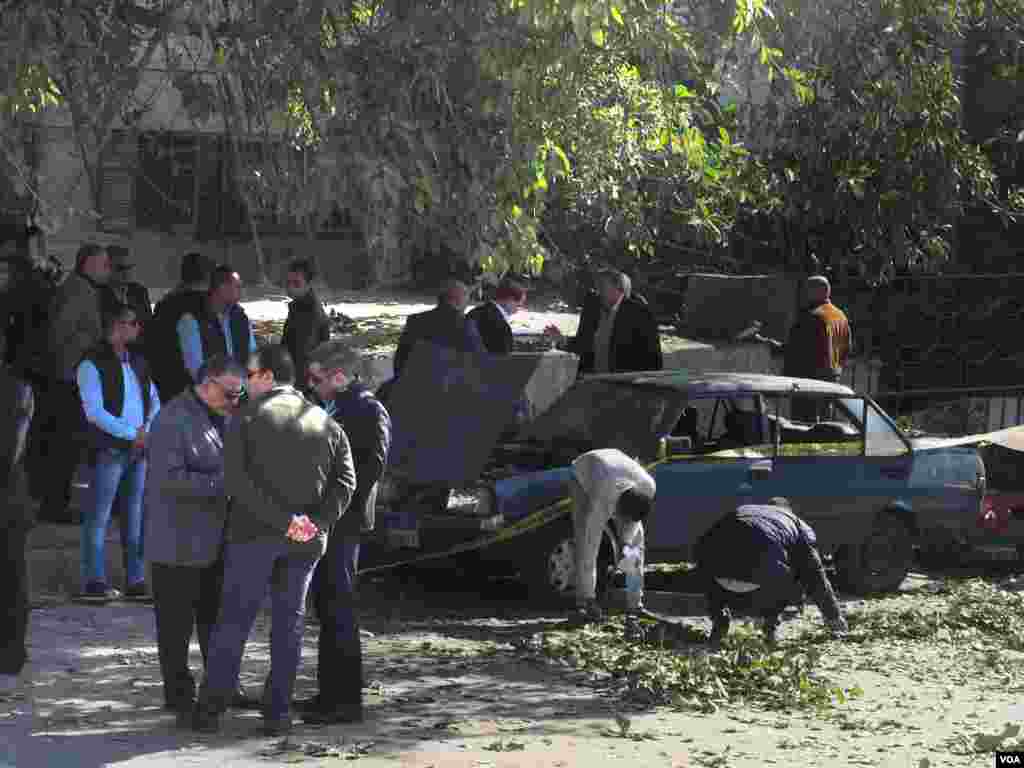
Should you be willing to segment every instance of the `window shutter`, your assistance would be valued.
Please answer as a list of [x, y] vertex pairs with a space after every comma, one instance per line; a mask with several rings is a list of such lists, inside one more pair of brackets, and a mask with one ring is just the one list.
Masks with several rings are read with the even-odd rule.
[[135, 178], [138, 166], [138, 149], [136, 139], [126, 131], [119, 130], [114, 132], [104, 152], [102, 168], [101, 202], [102, 228], [107, 231], [128, 232], [136, 227], [135, 205]]

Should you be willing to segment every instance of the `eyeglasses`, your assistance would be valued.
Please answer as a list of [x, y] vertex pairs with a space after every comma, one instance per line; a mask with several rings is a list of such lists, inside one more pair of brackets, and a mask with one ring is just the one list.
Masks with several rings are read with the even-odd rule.
[[257, 370], [247, 369], [247, 380], [262, 373], [262, 369], [255, 369]]
[[236, 401], [240, 399], [244, 393], [244, 389], [240, 388], [236, 390], [228, 388], [224, 383], [216, 379], [211, 379], [223, 393], [226, 399], [233, 401]]

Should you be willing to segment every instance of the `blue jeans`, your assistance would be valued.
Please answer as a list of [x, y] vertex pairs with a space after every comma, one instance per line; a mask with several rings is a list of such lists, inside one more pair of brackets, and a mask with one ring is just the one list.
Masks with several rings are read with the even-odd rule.
[[227, 542], [225, 546], [223, 585], [218, 619], [209, 642], [208, 661], [200, 695], [200, 705], [209, 711], [224, 712], [237, 688], [244, 647], [270, 585], [272, 620], [270, 641], [271, 651], [271, 667], [264, 694], [264, 717], [271, 720], [282, 719], [288, 715], [301, 652], [305, 620], [305, 602], [313, 572], [319, 557], [299, 551], [283, 536], [242, 542]]
[[363, 679], [361, 645], [357, 608], [357, 580], [360, 539], [359, 534], [344, 536], [335, 531], [328, 539], [327, 553], [317, 566], [313, 582], [313, 600], [320, 622], [318, 649], [318, 701], [322, 709], [360, 709]]
[[89, 500], [82, 517], [81, 562], [82, 587], [95, 580], [106, 583], [105, 562], [105, 540], [112, 509], [116, 502], [120, 517], [119, 523], [127, 585], [133, 585], [145, 581], [143, 541], [143, 501], [146, 464], [145, 458], [123, 449], [104, 449], [98, 453], [91, 471]]

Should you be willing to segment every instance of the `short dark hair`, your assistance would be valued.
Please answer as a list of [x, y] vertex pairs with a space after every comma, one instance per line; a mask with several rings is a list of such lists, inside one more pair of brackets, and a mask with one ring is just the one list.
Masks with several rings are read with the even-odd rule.
[[103, 301], [101, 309], [102, 319], [102, 326], [104, 335], [108, 335], [111, 331], [115, 323], [125, 318], [130, 314], [134, 315], [136, 312], [134, 307], [117, 299], [110, 298]]
[[99, 253], [107, 252], [106, 247], [93, 242], [88, 242], [81, 245], [76, 255], [75, 271], [81, 272], [88, 260]]
[[222, 286], [229, 282], [237, 272], [231, 265], [221, 264], [216, 266], [210, 274], [209, 285], [209, 289], [211, 293], [216, 291]]
[[180, 279], [183, 284], [193, 284], [202, 282], [207, 279], [211, 266], [210, 261], [199, 252], [190, 252], [183, 255], [180, 272]]
[[196, 381], [201, 384], [210, 379], [226, 375], [232, 375], [244, 380], [246, 379], [246, 368], [231, 357], [225, 354], [218, 353], [207, 359], [200, 367], [197, 372]]
[[322, 343], [315, 348], [310, 355], [309, 362], [318, 364], [327, 371], [340, 369], [350, 378], [354, 376], [361, 358], [347, 341], [331, 340]]
[[653, 498], [631, 488], [624, 491], [619, 498], [617, 512], [628, 519], [635, 521], [642, 521], [647, 517], [653, 506]]
[[276, 382], [280, 384], [293, 384], [295, 380], [295, 367], [292, 357], [286, 348], [280, 344], [262, 346], [254, 354], [260, 369], [271, 371]]
[[299, 258], [291, 261], [287, 268], [287, 272], [303, 274], [307, 282], [312, 282], [316, 277], [316, 271], [312, 261], [307, 258]]

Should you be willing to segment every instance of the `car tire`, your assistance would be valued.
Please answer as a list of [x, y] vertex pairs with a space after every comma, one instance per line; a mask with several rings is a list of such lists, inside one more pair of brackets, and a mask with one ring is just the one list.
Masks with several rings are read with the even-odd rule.
[[894, 515], [888, 514], [878, 520], [866, 538], [857, 544], [844, 547], [837, 555], [836, 561], [838, 581], [841, 587], [858, 594], [882, 593], [895, 591], [906, 577], [913, 563], [913, 537], [908, 524]]
[[[562, 602], [569, 602], [575, 599], [575, 545], [572, 521], [568, 519], [558, 522], [529, 543], [524, 560], [528, 565], [523, 574], [532, 593], [543, 599], [552, 599]], [[615, 561], [616, 544], [612, 533], [607, 528], [603, 534], [597, 562], [597, 592], [598, 599], [605, 593], [611, 582], [612, 571]]]
[[918, 561], [923, 567], [940, 569], [954, 567], [961, 564], [966, 547], [952, 532], [941, 529], [925, 532], [920, 545], [918, 555]]

